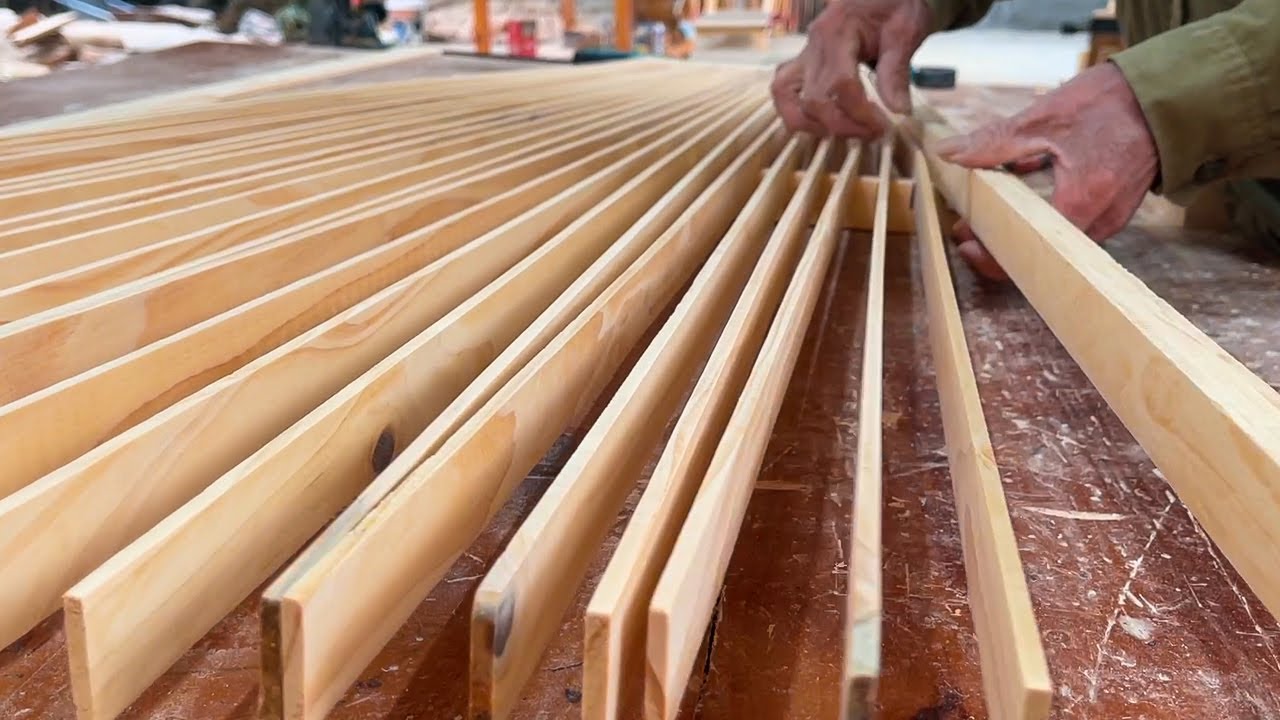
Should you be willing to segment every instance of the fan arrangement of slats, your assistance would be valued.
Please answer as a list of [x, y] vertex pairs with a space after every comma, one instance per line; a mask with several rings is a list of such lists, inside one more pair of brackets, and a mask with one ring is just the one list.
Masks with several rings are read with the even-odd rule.
[[[1044, 717], [1052, 693], [966, 350], [941, 240], [929, 161], [906, 134], [869, 145], [787, 135], [773, 113], [766, 70], [630, 60], [620, 64], [369, 85], [203, 104], [0, 139], [0, 456], [0, 644], [8, 644], [63, 607], [76, 708], [84, 720], [115, 717], [244, 598], [274, 577], [262, 600], [262, 715], [293, 719], [324, 717], [575, 418], [602, 401], [604, 410], [475, 592], [469, 684], [474, 718], [505, 718], [516, 705], [626, 498], [655, 452], [660, 459], [588, 608], [584, 649], [584, 718], [674, 717], [731, 555], [759, 465], [833, 255], [841, 242], [871, 243], [860, 416], [855, 494], [843, 704], [846, 717], [865, 716], [873, 705], [880, 650], [880, 391], [885, 243], [918, 241], [971, 588], [989, 703], [1003, 717]], [[934, 163], [948, 198], [977, 224], [1015, 216], [1034, 196], [986, 202], [979, 193], [1022, 192]], [[1028, 272], [997, 238], [993, 248], [1023, 287]], [[627, 356], [640, 358], [607, 397], [602, 398]], [[665, 445], [661, 418], [679, 417]]]

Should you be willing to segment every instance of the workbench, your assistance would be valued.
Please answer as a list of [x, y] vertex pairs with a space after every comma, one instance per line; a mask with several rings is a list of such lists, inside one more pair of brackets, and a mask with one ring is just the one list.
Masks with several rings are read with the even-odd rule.
[[[1056, 693], [1054, 718], [1261, 720], [1280, 716], [1280, 627], [1225, 561], [1053, 335], [1015, 288], [983, 283], [953, 261], [964, 325]], [[838, 709], [852, 467], [856, 435], [866, 238], [852, 234], [843, 243], [800, 356], [686, 703], [688, 719], [833, 719]], [[885, 332], [885, 606], [882, 717], [888, 720], [954, 720], [986, 717], [927, 335], [925, 305], [914, 246], [905, 238], [890, 238]], [[1232, 234], [1186, 230], [1171, 222], [1164, 204], [1152, 199], [1130, 227], [1106, 245], [1119, 261], [1271, 385], [1280, 385], [1280, 261]], [[589, 415], [560, 442], [331, 715], [336, 720], [451, 720], [465, 718], [470, 596], [483, 573], [590, 425]], [[259, 660], [256, 592], [155, 685], [124, 717], [236, 720], [255, 717]], [[0, 718], [58, 720], [74, 718], [59, 613], [0, 655]], [[561, 636], [546, 657], [517, 717], [526, 720], [576, 717], [581, 695], [581, 612], [613, 546], [606, 542]], [[960, 127], [1028, 103], [1034, 91], [963, 88], [929, 95]], [[611, 543], [626, 524], [619, 516]]]

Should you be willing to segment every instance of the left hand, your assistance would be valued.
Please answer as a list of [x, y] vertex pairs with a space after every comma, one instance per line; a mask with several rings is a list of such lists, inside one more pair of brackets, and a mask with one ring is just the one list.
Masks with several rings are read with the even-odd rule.
[[[1113, 63], [1104, 63], [1088, 69], [1015, 116], [983, 126], [969, 134], [946, 138], [934, 147], [943, 159], [970, 168], [1005, 168], [1019, 175], [1051, 166], [1054, 178], [1053, 206], [1092, 239], [1101, 243], [1127, 226], [1153, 184], [1158, 171], [1158, 151], [1139, 104], [1123, 73]], [[991, 279], [1007, 279], [1007, 275], [963, 220], [953, 230], [959, 253], [978, 273]]]

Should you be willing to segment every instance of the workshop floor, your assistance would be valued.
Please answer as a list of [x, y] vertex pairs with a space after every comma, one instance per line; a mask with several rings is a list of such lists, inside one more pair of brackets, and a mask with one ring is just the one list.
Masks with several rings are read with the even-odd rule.
[[[1280, 628], [1223, 558], [1017, 289], [979, 284], [961, 267], [955, 266], [965, 327], [1056, 691], [1054, 720], [1280, 719]], [[698, 720], [826, 720], [836, 713], [848, 555], [848, 515], [854, 457], [866, 240], [855, 235], [846, 239], [827, 283], [766, 457], [683, 717]], [[881, 689], [884, 720], [986, 719], [928, 345], [924, 303], [913, 244], [903, 236], [890, 244], [885, 337], [885, 674]], [[572, 452], [582, 430], [568, 434], [336, 708], [334, 720], [461, 720], [465, 715], [470, 596], [483, 573]], [[1232, 235], [1190, 232], [1167, 226], [1154, 201], [1133, 226], [1106, 246], [1116, 258], [1269, 383], [1280, 386], [1280, 317], [1275, 313], [1280, 264]], [[250, 598], [180, 661], [123, 717], [127, 719], [246, 720], [255, 716], [258, 668], [257, 604]], [[0, 653], [0, 719], [63, 720], [74, 718], [59, 615]], [[627, 518], [624, 512], [517, 715], [518, 720], [577, 718], [581, 684], [581, 611]], [[953, 117], [969, 122], [1025, 105], [1033, 91], [970, 88], [932, 95]]]

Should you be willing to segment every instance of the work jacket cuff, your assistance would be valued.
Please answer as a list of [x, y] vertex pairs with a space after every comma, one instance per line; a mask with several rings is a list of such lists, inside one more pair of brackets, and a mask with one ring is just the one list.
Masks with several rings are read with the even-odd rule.
[[1206, 185], [1231, 175], [1267, 145], [1267, 113], [1257, 75], [1243, 46], [1219, 16], [1171, 30], [1118, 53], [1109, 58], [1125, 75], [1144, 114], [1159, 154], [1159, 175], [1155, 191], [1167, 195]]

